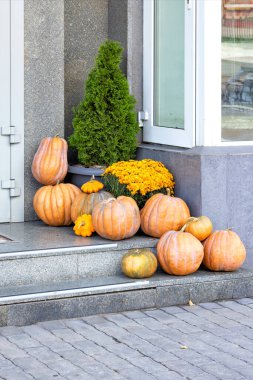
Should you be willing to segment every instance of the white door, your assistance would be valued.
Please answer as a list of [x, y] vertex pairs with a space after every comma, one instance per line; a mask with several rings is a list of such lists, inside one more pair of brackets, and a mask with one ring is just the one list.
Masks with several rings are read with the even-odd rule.
[[11, 124], [11, 98], [10, 89], [11, 83], [10, 78], [11, 66], [10, 62], [11, 52], [10, 19], [11, 15], [10, 10], [10, 0], [1, 0], [0, 5], [0, 222], [6, 222], [10, 221], [10, 198], [8, 185], [11, 178], [10, 143], [9, 142], [10, 137], [8, 134], [8, 129]]
[[23, 57], [24, 53], [23, 34], [24, 25], [23, 22], [23, 16], [24, 4], [23, 0], [0, 0], [0, 223], [12, 221], [23, 221], [24, 217], [24, 197], [23, 193], [24, 183], [24, 148], [23, 144], [24, 124], [24, 70]]
[[144, 0], [144, 82], [143, 107], [148, 119], [144, 122], [143, 141], [185, 147], [191, 147], [195, 145], [195, 4], [195, 0]]

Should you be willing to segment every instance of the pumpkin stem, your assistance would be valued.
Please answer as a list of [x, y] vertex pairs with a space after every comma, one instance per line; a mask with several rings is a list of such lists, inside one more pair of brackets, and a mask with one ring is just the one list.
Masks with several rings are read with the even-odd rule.
[[109, 198], [105, 200], [102, 201], [105, 203], [109, 203], [113, 201], [116, 201], [116, 199], [112, 197], [110, 198]]
[[180, 228], [180, 232], [184, 232], [188, 224], [189, 223], [185, 223], [181, 229]]
[[95, 176], [93, 175], [92, 174], [90, 181], [94, 181], [95, 180]]
[[61, 184], [60, 183], [60, 180], [57, 180], [56, 186], [57, 185]]
[[190, 222], [195, 222], [199, 220], [199, 218], [194, 217], [190, 217], [184, 225], [180, 230], [182, 232], [184, 232], [186, 228]]
[[229, 227], [225, 230], [227, 231], [231, 231], [235, 228], [233, 227]]
[[171, 196], [171, 192], [170, 188], [166, 188], [167, 195], [170, 196]]
[[195, 222], [199, 220], [199, 218], [197, 217], [191, 217], [187, 220], [187, 224], [188, 223], [192, 221]]

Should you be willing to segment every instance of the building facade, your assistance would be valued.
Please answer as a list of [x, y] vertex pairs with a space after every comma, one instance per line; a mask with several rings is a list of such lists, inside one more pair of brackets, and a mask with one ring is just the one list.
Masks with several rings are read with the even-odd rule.
[[71, 132], [72, 107], [78, 104], [83, 95], [84, 83], [100, 44], [108, 38], [119, 40], [124, 48], [123, 70], [127, 76], [131, 89], [138, 101], [137, 110], [142, 128], [137, 156], [141, 158], [148, 157], [163, 161], [174, 174], [176, 182], [176, 195], [182, 197], [189, 204], [192, 215], [208, 215], [214, 222], [215, 228], [235, 228], [248, 248], [253, 248], [253, 206], [253, 60], [252, 19], [253, 5], [251, 0], [44, 0], [2, 0], [0, 4], [1, 34], [0, 55], [1, 97], [0, 174], [0, 222], [35, 220], [31, 201], [38, 185], [31, 175], [32, 158], [42, 137], [57, 135], [68, 137]]

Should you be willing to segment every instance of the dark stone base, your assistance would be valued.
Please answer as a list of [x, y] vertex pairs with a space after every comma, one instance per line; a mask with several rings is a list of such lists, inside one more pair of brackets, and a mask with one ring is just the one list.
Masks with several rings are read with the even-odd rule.
[[151, 308], [157, 308], [175, 305], [188, 305], [190, 300], [195, 304], [203, 302], [208, 302], [217, 300], [234, 299], [249, 297], [253, 297], [253, 272], [243, 269], [233, 273], [214, 273], [202, 270], [192, 275], [184, 277], [169, 276], [162, 273], [159, 273], [150, 279], [134, 282], [130, 285], [130, 289], [115, 288], [84, 290], [82, 295], [75, 296], [75, 289], [71, 294], [60, 297], [56, 295], [43, 296], [38, 293], [35, 300], [7, 300], [4, 305], [4, 296], [0, 300], [1, 304], [0, 309], [0, 326], [13, 325], [21, 326], [43, 321], [81, 317], [106, 313], [110, 313]]
[[103, 178], [102, 175], [104, 171], [103, 169], [97, 168], [86, 168], [79, 165], [69, 165], [67, 177], [66, 176], [65, 182], [71, 183], [77, 186], [77, 187], [81, 187], [84, 183], [88, 182], [91, 178], [94, 175], [96, 179], [102, 182], [103, 182]]
[[252, 179], [253, 167], [253, 146], [207, 147], [198, 147], [190, 149], [178, 148], [153, 144], [141, 144], [137, 155], [138, 159], [150, 158], [155, 160], [162, 161], [173, 174], [176, 182], [175, 189], [175, 195], [184, 199], [190, 208], [192, 216], [207, 215], [212, 221], [215, 229], [223, 229], [232, 228], [240, 237], [247, 248], [253, 248], [253, 183]]

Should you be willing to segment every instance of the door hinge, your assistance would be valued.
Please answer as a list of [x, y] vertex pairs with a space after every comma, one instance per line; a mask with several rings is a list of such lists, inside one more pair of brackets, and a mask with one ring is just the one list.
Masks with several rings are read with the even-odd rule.
[[1, 183], [1, 188], [4, 189], [9, 189], [10, 193], [10, 197], [16, 197], [21, 195], [21, 188], [16, 186], [16, 182], [15, 179], [11, 179], [7, 180], [2, 180]]
[[143, 121], [145, 121], [149, 120], [149, 115], [147, 111], [139, 111], [138, 114], [138, 122], [140, 127], [143, 127]]
[[1, 130], [1, 135], [4, 136], [9, 136], [10, 138], [10, 144], [14, 144], [22, 142], [21, 141], [21, 137], [20, 135], [16, 133], [16, 127], [14, 126], [11, 126], [7, 127], [2, 127]]

